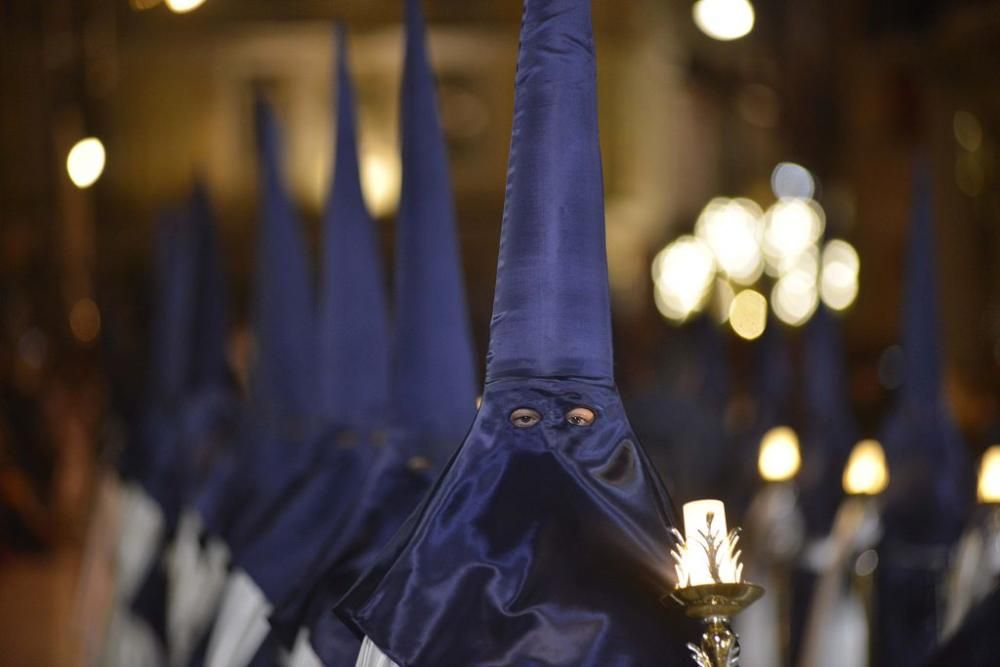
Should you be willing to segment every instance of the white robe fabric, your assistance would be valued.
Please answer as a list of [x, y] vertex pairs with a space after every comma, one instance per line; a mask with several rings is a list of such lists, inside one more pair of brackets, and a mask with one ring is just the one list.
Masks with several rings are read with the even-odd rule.
[[170, 664], [175, 667], [181, 667], [188, 664], [195, 649], [207, 630], [219, 606], [227, 579], [228, 549], [224, 543], [217, 539], [210, 540], [204, 549], [201, 544], [202, 523], [199, 515], [189, 508], [182, 513], [174, 541], [167, 555], [166, 564], [168, 578], [167, 601], [167, 636]]
[[121, 489], [121, 532], [117, 556], [117, 567], [116, 588], [118, 600], [131, 601], [134, 597], [153, 564], [164, 530], [164, 516], [158, 504], [138, 485], [126, 482]]
[[141, 619], [130, 612], [126, 607], [119, 605], [112, 613], [105, 638], [104, 649], [99, 661], [100, 667], [162, 667], [165, 663], [163, 649], [151, 628]]
[[365, 637], [362, 644], [355, 667], [400, 667], [387, 656], [367, 637]]
[[131, 667], [135, 665], [158, 667], [164, 664], [164, 650], [152, 629], [145, 621], [131, 612], [131, 604], [154, 563], [164, 531], [164, 516], [158, 504], [139, 486], [133, 483], [123, 483], [119, 489], [121, 510], [120, 529], [115, 559], [115, 580], [114, 603], [104, 640], [100, 664], [106, 667]]
[[251, 661], [270, 630], [268, 617], [273, 607], [261, 590], [248, 574], [242, 570], [236, 570], [229, 577], [226, 583], [214, 629], [210, 638], [205, 663], [207, 667], [244, 667]]
[[310, 634], [308, 629], [302, 628], [297, 635], [295, 643], [289, 656], [285, 663], [286, 667], [324, 667], [322, 662], [315, 652], [310, 641]]
[[820, 574], [808, 615], [803, 643], [801, 664], [819, 667], [863, 667], [868, 664], [869, 642], [867, 617], [864, 602], [849, 582], [858, 554], [874, 547], [881, 534], [881, 526], [877, 508], [872, 500], [850, 497], [843, 502], [835, 518], [832, 533], [823, 543], [815, 545], [806, 558]]

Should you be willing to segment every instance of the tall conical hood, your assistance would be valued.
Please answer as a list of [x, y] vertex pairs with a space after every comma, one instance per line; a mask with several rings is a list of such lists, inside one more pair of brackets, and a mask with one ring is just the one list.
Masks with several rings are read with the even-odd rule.
[[333, 177], [323, 222], [323, 278], [319, 317], [319, 363], [323, 418], [333, 423], [361, 427], [384, 423], [388, 404], [388, 339], [385, 291], [375, 227], [362, 198], [357, 150], [353, 86], [348, 71], [345, 33], [340, 27], [338, 34], [336, 78], [336, 153]]
[[851, 420], [851, 410], [848, 399], [849, 393], [846, 374], [846, 360], [838, 324], [831, 312], [821, 305], [803, 330], [803, 348], [805, 372], [803, 380], [805, 407], [810, 419], [836, 421]]
[[922, 164], [914, 168], [911, 221], [905, 278], [901, 338], [904, 350], [905, 368], [903, 391], [904, 401], [920, 403], [937, 402], [940, 398], [941, 376], [941, 354], [938, 330], [939, 324], [938, 316], [932, 200], [932, 185], [928, 167]]
[[157, 225], [154, 244], [154, 308], [152, 321], [151, 346], [150, 391], [154, 399], [163, 402], [179, 401], [190, 387], [194, 341], [192, 336], [194, 320], [196, 265], [196, 245], [190, 217], [175, 208], [162, 213]]
[[261, 222], [258, 234], [254, 321], [256, 340], [256, 358], [251, 389], [252, 397], [265, 414], [278, 419], [299, 419], [316, 414], [313, 296], [306, 255], [298, 219], [284, 185], [281, 167], [281, 143], [278, 125], [271, 109], [262, 99], [255, 105], [259, 157]]
[[456, 448], [475, 415], [476, 375], [456, 232], [455, 214], [445, 144], [439, 121], [432, 74], [427, 57], [420, 0], [407, 0], [406, 21], [406, 50], [401, 99], [402, 180], [401, 206], [397, 221], [395, 333], [393, 343], [392, 388], [393, 422]]
[[188, 207], [198, 236], [198, 284], [196, 292], [197, 303], [194, 326], [195, 344], [192, 373], [194, 385], [198, 387], [219, 386], [226, 384], [228, 377], [228, 365], [226, 356], [227, 318], [227, 291], [215, 220], [211, 207], [207, 190], [200, 182], [195, 185]]
[[526, 0], [517, 68], [514, 115], [486, 381], [518, 376], [587, 378], [604, 383], [613, 383], [612, 343], [604, 227], [603, 185], [598, 130], [595, 65], [589, 0]]
[[833, 315], [821, 305], [803, 330], [803, 365], [802, 388], [804, 415], [801, 437], [803, 464], [798, 480], [801, 493], [801, 503], [809, 536], [827, 535], [842, 496], [841, 475], [851, 449], [858, 439], [858, 432], [850, 404], [846, 373], [846, 360], [838, 324]]

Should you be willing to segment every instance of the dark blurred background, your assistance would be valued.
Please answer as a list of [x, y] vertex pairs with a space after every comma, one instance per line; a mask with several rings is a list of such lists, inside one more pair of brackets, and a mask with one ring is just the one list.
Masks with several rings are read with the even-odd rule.
[[[197, 177], [207, 184], [220, 222], [230, 284], [233, 363], [241, 368], [256, 217], [252, 92], [263, 87], [285, 125], [287, 178], [316, 250], [319, 217], [332, 163], [331, 130], [332, 21], [342, 19], [351, 31], [351, 57], [359, 92], [362, 163], [366, 198], [378, 219], [388, 268], [398, 190], [398, 89], [402, 58], [402, 4], [396, 0], [208, 0], [191, 12], [175, 14], [160, 0], [0, 0], [0, 628], [0, 665], [75, 665], [83, 610], [75, 587], [102, 465], [120, 445], [113, 413], [142, 394], [146, 364], [153, 220], [161, 207], [185, 197]], [[700, 212], [714, 196], [749, 197], [765, 209], [775, 202], [771, 173], [781, 161], [803, 165], [816, 181], [814, 198], [825, 211], [827, 236], [850, 241], [860, 257], [858, 298], [842, 313], [851, 404], [864, 434], [874, 435], [899, 383], [894, 371], [913, 165], [927, 163], [932, 173], [941, 322], [948, 403], [972, 454], [994, 443], [1000, 392], [1000, 85], [1000, 3], [983, 0], [755, 0], [752, 31], [740, 39], [719, 42], [697, 28], [689, 0], [593, 0], [618, 378], [641, 439], [656, 447], [661, 394], [695, 396], [710, 366], [689, 354], [712, 315], [679, 323], [665, 320], [654, 303], [651, 261], [668, 242], [692, 231]], [[487, 341], [510, 128], [520, 3], [516, 0], [426, 0], [430, 46], [450, 154], [473, 325], [481, 357]], [[754, 346], [716, 322], [730, 385], [720, 427], [733, 430], [755, 419]], [[77, 140], [97, 136], [106, 150], [106, 166], [94, 186], [78, 189], [67, 175], [67, 155]], [[701, 491], [668, 463], [660, 470], [681, 496]], [[793, 362], [800, 347], [798, 329], [772, 320], [787, 336]]]

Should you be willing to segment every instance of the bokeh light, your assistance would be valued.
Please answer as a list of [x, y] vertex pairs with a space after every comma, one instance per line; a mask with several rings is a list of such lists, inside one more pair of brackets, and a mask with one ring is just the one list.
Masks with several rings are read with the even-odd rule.
[[794, 430], [786, 426], [780, 426], [771, 429], [763, 436], [759, 450], [758, 465], [758, 470], [762, 478], [766, 481], [778, 482], [790, 480], [797, 474], [801, 464], [801, 458], [798, 439]]
[[763, 270], [763, 257], [760, 245], [763, 233], [763, 212], [754, 201], [743, 198], [730, 199], [719, 197], [710, 201], [702, 211], [695, 225], [695, 234], [709, 246], [720, 270], [735, 282], [746, 285], [751, 284], [759, 278]]
[[673, 321], [682, 321], [701, 310], [704, 306], [715, 276], [715, 262], [711, 251], [707, 244], [693, 236], [685, 235], [668, 244], [653, 260], [652, 273], [656, 305], [663, 316]]
[[168, 8], [172, 12], [180, 14], [191, 12], [203, 5], [206, 0], [165, 0]]
[[825, 226], [825, 215], [822, 209], [815, 201], [795, 198], [784, 198], [772, 205], [766, 215], [763, 248], [768, 271], [773, 276], [780, 276], [789, 271], [806, 251], [813, 247], [821, 236]]
[[401, 177], [401, 168], [398, 155], [391, 150], [365, 150], [361, 160], [361, 174], [363, 194], [369, 209], [374, 216], [379, 217], [392, 214], [397, 209], [400, 197]]
[[982, 457], [979, 470], [978, 485], [978, 500], [983, 503], [1000, 503], [1000, 443], [988, 448]]
[[824, 304], [833, 310], [840, 311], [845, 309], [852, 305], [856, 298], [859, 290], [859, 278], [860, 262], [858, 254], [852, 245], [843, 240], [835, 239], [827, 243], [822, 252], [822, 264], [820, 284], [820, 295]]
[[70, 310], [69, 319], [70, 328], [73, 335], [79, 342], [86, 344], [93, 342], [100, 333], [101, 323], [101, 318], [99, 310], [95, 302], [88, 298], [82, 298], [75, 302]]
[[755, 14], [753, 6], [748, 0], [697, 0], [692, 9], [694, 22], [702, 32], [714, 39], [722, 41], [730, 41], [743, 37], [752, 31], [755, 20]]
[[727, 281], [720, 278], [716, 278], [712, 306], [712, 312], [719, 323], [723, 324], [728, 321], [731, 304], [735, 296], [735, 291], [731, 284]]
[[883, 449], [879, 442], [873, 439], [866, 439], [857, 443], [851, 453], [844, 471], [842, 480], [844, 492], [851, 495], [876, 495], [880, 493], [887, 487], [889, 480], [889, 473]]
[[970, 152], [975, 152], [982, 146], [983, 132], [982, 125], [977, 117], [973, 114], [967, 111], [957, 111], [954, 116], [953, 121], [953, 130], [955, 138], [959, 145], [966, 150]]
[[70, 179], [78, 188], [85, 189], [94, 184], [100, 177], [104, 169], [106, 158], [105, 148], [100, 140], [95, 137], [88, 137], [79, 141], [72, 147], [67, 156], [66, 167]]
[[729, 311], [729, 323], [734, 332], [739, 336], [747, 340], [752, 340], [761, 336], [766, 328], [767, 316], [767, 300], [763, 295], [753, 289], [747, 289], [742, 291], [733, 298]]
[[772, 288], [771, 299], [772, 308], [776, 316], [783, 322], [792, 326], [799, 326], [803, 324], [810, 318], [817, 308], [819, 300], [815, 277], [803, 271], [792, 271], [779, 279]]
[[804, 167], [798, 164], [789, 162], [782, 162], [775, 167], [771, 175], [771, 185], [773, 193], [779, 198], [795, 198], [808, 199], [812, 198], [815, 192], [815, 180], [811, 173]]

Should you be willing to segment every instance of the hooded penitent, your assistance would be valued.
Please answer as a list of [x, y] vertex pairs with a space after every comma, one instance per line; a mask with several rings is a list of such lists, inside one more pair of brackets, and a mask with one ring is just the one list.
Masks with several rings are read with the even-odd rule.
[[[305, 250], [297, 217], [282, 178], [280, 130], [270, 106], [258, 98], [255, 111], [259, 166], [261, 223], [258, 235], [253, 318], [256, 352], [250, 378], [250, 397], [232, 455], [218, 469], [199, 497], [198, 510], [210, 535], [223, 538], [237, 564], [285, 496], [290, 485], [312, 467], [310, 446], [319, 432], [320, 402], [317, 397], [315, 306]], [[260, 622], [262, 599], [259, 585], [238, 569], [228, 578], [205, 657], [208, 665], [229, 664], [239, 646], [240, 634], [250, 620]]]
[[[109, 634], [111, 650], [118, 650], [114, 644], [144, 646], [143, 651], [155, 653], [165, 639], [165, 599], [164, 576], [158, 558], [180, 509], [180, 495], [176, 487], [180, 449], [180, 404], [190, 388], [195, 275], [195, 236], [190, 217], [181, 210], [173, 209], [164, 214], [157, 226], [154, 250], [154, 298], [148, 390], [145, 409], [134, 441], [126, 451], [123, 462], [123, 475], [131, 482], [124, 487], [116, 589], [119, 606]], [[128, 657], [108, 654], [109, 662]]]
[[888, 666], [921, 664], [927, 657], [940, 622], [938, 593], [950, 547], [960, 534], [972, 487], [963, 444], [951, 419], [941, 391], [941, 356], [938, 330], [936, 274], [934, 268], [934, 243], [930, 177], [925, 168], [916, 168], [901, 331], [904, 354], [904, 382], [895, 407], [884, 426], [883, 438], [890, 474], [884, 514], [885, 535], [879, 549], [879, 567], [877, 571], [876, 625], [873, 631], [878, 664]]
[[[412, 487], [413, 471], [400, 469], [399, 453], [418, 466], [430, 464], [433, 469], [443, 467], [464, 436], [475, 415], [476, 382], [459, 259], [455, 220], [445, 145], [438, 118], [432, 73], [426, 53], [424, 21], [418, 0], [406, 2], [406, 53], [402, 85], [401, 118], [403, 189], [397, 225], [396, 264], [396, 311], [391, 382], [392, 424], [385, 454], [364, 500], [372, 515], [365, 523], [395, 527], [418, 505]], [[332, 561], [312, 595], [305, 622], [310, 629], [313, 648], [326, 665], [352, 662], [357, 654], [357, 638], [330, 610], [392, 535], [382, 530], [373, 537], [363, 523], [358, 525], [351, 541], [343, 541], [342, 554]]]
[[593, 49], [589, 2], [578, 0], [528, 0], [525, 5], [516, 85], [515, 112], [485, 392], [475, 423], [424, 503], [337, 608], [345, 620], [399, 665], [550, 665], [671, 664], [685, 660], [673, 632], [677, 628], [658, 599], [671, 586], [666, 579], [673, 515], [667, 493], [630, 429], [614, 386]]
[[418, 0], [406, 1], [406, 48], [401, 95], [402, 192], [396, 227], [395, 318], [392, 361], [392, 415], [394, 429], [419, 437], [414, 453], [426, 457], [438, 469], [446, 463], [466, 433], [474, 417], [477, 382], [467, 311], [445, 143], [438, 116], [433, 75], [427, 56], [424, 21]]
[[303, 443], [316, 433], [318, 408], [316, 385], [314, 300], [306, 253], [294, 208], [285, 188], [282, 176], [280, 130], [271, 108], [262, 100], [257, 100], [255, 114], [259, 163], [261, 222], [258, 234], [252, 322], [255, 342], [248, 403], [231, 457], [218, 465], [199, 495], [197, 507], [209, 533], [224, 538], [234, 553], [252, 533], [260, 513], [280, 494], [287, 480], [308, 464]]
[[203, 550], [200, 538], [201, 521], [192, 508], [198, 493], [218, 464], [228, 455], [238, 414], [238, 403], [226, 357], [227, 318], [225, 281], [216, 230], [207, 192], [202, 184], [196, 184], [188, 205], [197, 244], [191, 251], [197, 265], [194, 309], [191, 387], [183, 401], [179, 421], [181, 431], [174, 486], [180, 494], [182, 511], [164, 559], [167, 576], [167, 641], [171, 664], [185, 664], [207, 629], [225, 574], [225, 552], [216, 545]]
[[[799, 490], [799, 506], [804, 522], [807, 549], [828, 540], [836, 513], [843, 497], [842, 474], [851, 449], [858, 439], [858, 430], [852, 414], [845, 370], [846, 362], [838, 323], [833, 314], [821, 305], [803, 330], [803, 375], [801, 379], [802, 426], [801, 431], [802, 467], [796, 479]], [[819, 575], [823, 574], [809, 558], [802, 558], [792, 576], [790, 631], [791, 652], [798, 655]]]
[[[268, 660], [279, 643], [290, 648], [322, 578], [331, 579], [339, 597], [417, 504], [428, 483], [424, 476], [408, 468], [406, 457], [378, 429], [387, 422], [388, 388], [388, 348], [385, 297], [375, 226], [363, 203], [358, 167], [353, 89], [348, 71], [346, 41], [339, 30], [336, 89], [337, 142], [334, 175], [324, 221], [322, 288], [318, 320], [321, 417], [325, 431], [313, 444], [309, 468], [289, 484], [234, 560], [237, 572], [260, 591], [260, 616], [243, 629], [235, 655]], [[344, 657], [356, 655], [360, 641], [345, 629], [336, 641]], [[262, 643], [269, 624], [274, 631], [269, 642]]]

